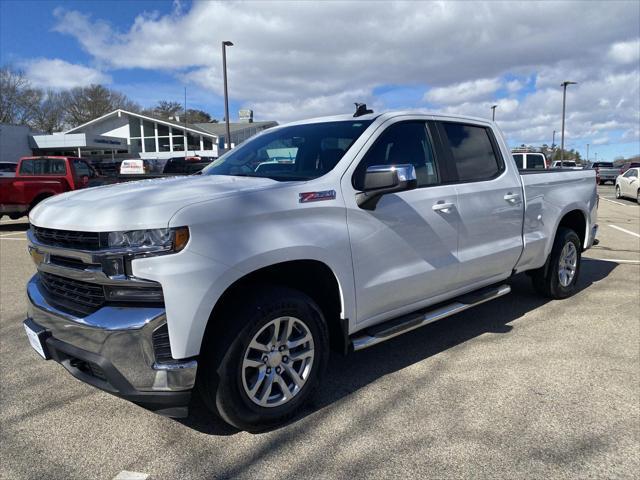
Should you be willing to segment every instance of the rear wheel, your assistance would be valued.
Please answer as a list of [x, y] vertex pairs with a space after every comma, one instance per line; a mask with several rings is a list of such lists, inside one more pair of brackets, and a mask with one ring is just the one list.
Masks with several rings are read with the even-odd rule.
[[199, 382], [204, 400], [211, 410], [228, 423], [240, 429], [251, 431], [259, 431], [282, 423], [290, 419], [309, 398], [317, 386], [326, 368], [329, 347], [327, 326], [320, 310], [311, 298], [298, 291], [282, 287], [262, 287], [262, 292], [248, 301], [238, 302], [231, 308], [227, 308], [222, 318], [215, 321], [228, 327], [223, 334], [211, 332], [211, 339], [204, 348]]
[[581, 242], [576, 232], [568, 228], [560, 227], [557, 232], [553, 247], [545, 266], [533, 272], [532, 277], [534, 288], [543, 296], [555, 299], [562, 299], [571, 296], [575, 291], [579, 273], [581, 260]]

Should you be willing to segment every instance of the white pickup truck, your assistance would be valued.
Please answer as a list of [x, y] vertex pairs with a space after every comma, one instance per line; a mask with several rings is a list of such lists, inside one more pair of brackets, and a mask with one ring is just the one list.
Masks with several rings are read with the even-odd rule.
[[[197, 386], [207, 405], [227, 422], [241, 429], [256, 430], [285, 422], [309, 397], [323, 376], [330, 351], [349, 352], [363, 349], [510, 292], [509, 277], [528, 270], [538, 293], [558, 300], [573, 294], [580, 270], [581, 253], [595, 243], [597, 199], [594, 171], [518, 171], [503, 136], [494, 123], [476, 118], [409, 113], [376, 114], [360, 109], [354, 114], [302, 121], [267, 130], [220, 157], [197, 176], [150, 180], [69, 192], [40, 203], [30, 214], [29, 249], [38, 271], [27, 285], [29, 304], [25, 327], [32, 346], [45, 358], [60, 362], [75, 378], [169, 416], [186, 415], [191, 393]], [[286, 161], [273, 160], [274, 152], [288, 151]]]

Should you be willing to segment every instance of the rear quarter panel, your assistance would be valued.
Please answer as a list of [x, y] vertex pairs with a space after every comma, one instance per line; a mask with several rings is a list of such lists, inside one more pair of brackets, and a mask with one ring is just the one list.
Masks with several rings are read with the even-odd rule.
[[585, 237], [584, 247], [588, 247], [591, 229], [597, 219], [597, 194], [595, 178], [595, 172], [591, 170], [574, 171], [551, 171], [534, 174], [521, 175], [525, 198], [525, 207], [523, 229], [524, 251], [516, 267], [517, 272], [538, 268], [543, 266], [551, 250], [558, 226], [562, 218], [568, 213], [574, 210], [582, 211], [586, 221], [586, 232], [578, 232]]

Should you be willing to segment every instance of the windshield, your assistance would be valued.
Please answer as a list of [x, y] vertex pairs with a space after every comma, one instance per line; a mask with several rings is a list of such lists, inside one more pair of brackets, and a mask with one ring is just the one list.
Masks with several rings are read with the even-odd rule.
[[264, 177], [282, 181], [314, 179], [327, 173], [334, 168], [351, 146], [371, 123], [371, 119], [358, 121], [341, 121], [289, 126], [266, 132], [247, 141], [219, 158], [202, 172], [207, 175], [223, 175]]

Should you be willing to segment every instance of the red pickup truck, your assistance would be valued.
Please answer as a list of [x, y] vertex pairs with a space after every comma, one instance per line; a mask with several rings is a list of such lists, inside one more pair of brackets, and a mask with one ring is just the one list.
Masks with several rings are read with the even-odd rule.
[[99, 178], [94, 169], [82, 158], [58, 156], [43, 156], [39, 157], [23, 157], [19, 160], [14, 177], [0, 178], [0, 218], [4, 215], [8, 215], [11, 219], [16, 219], [27, 214], [38, 203], [46, 198], [60, 193], [90, 186], [92, 179]]

